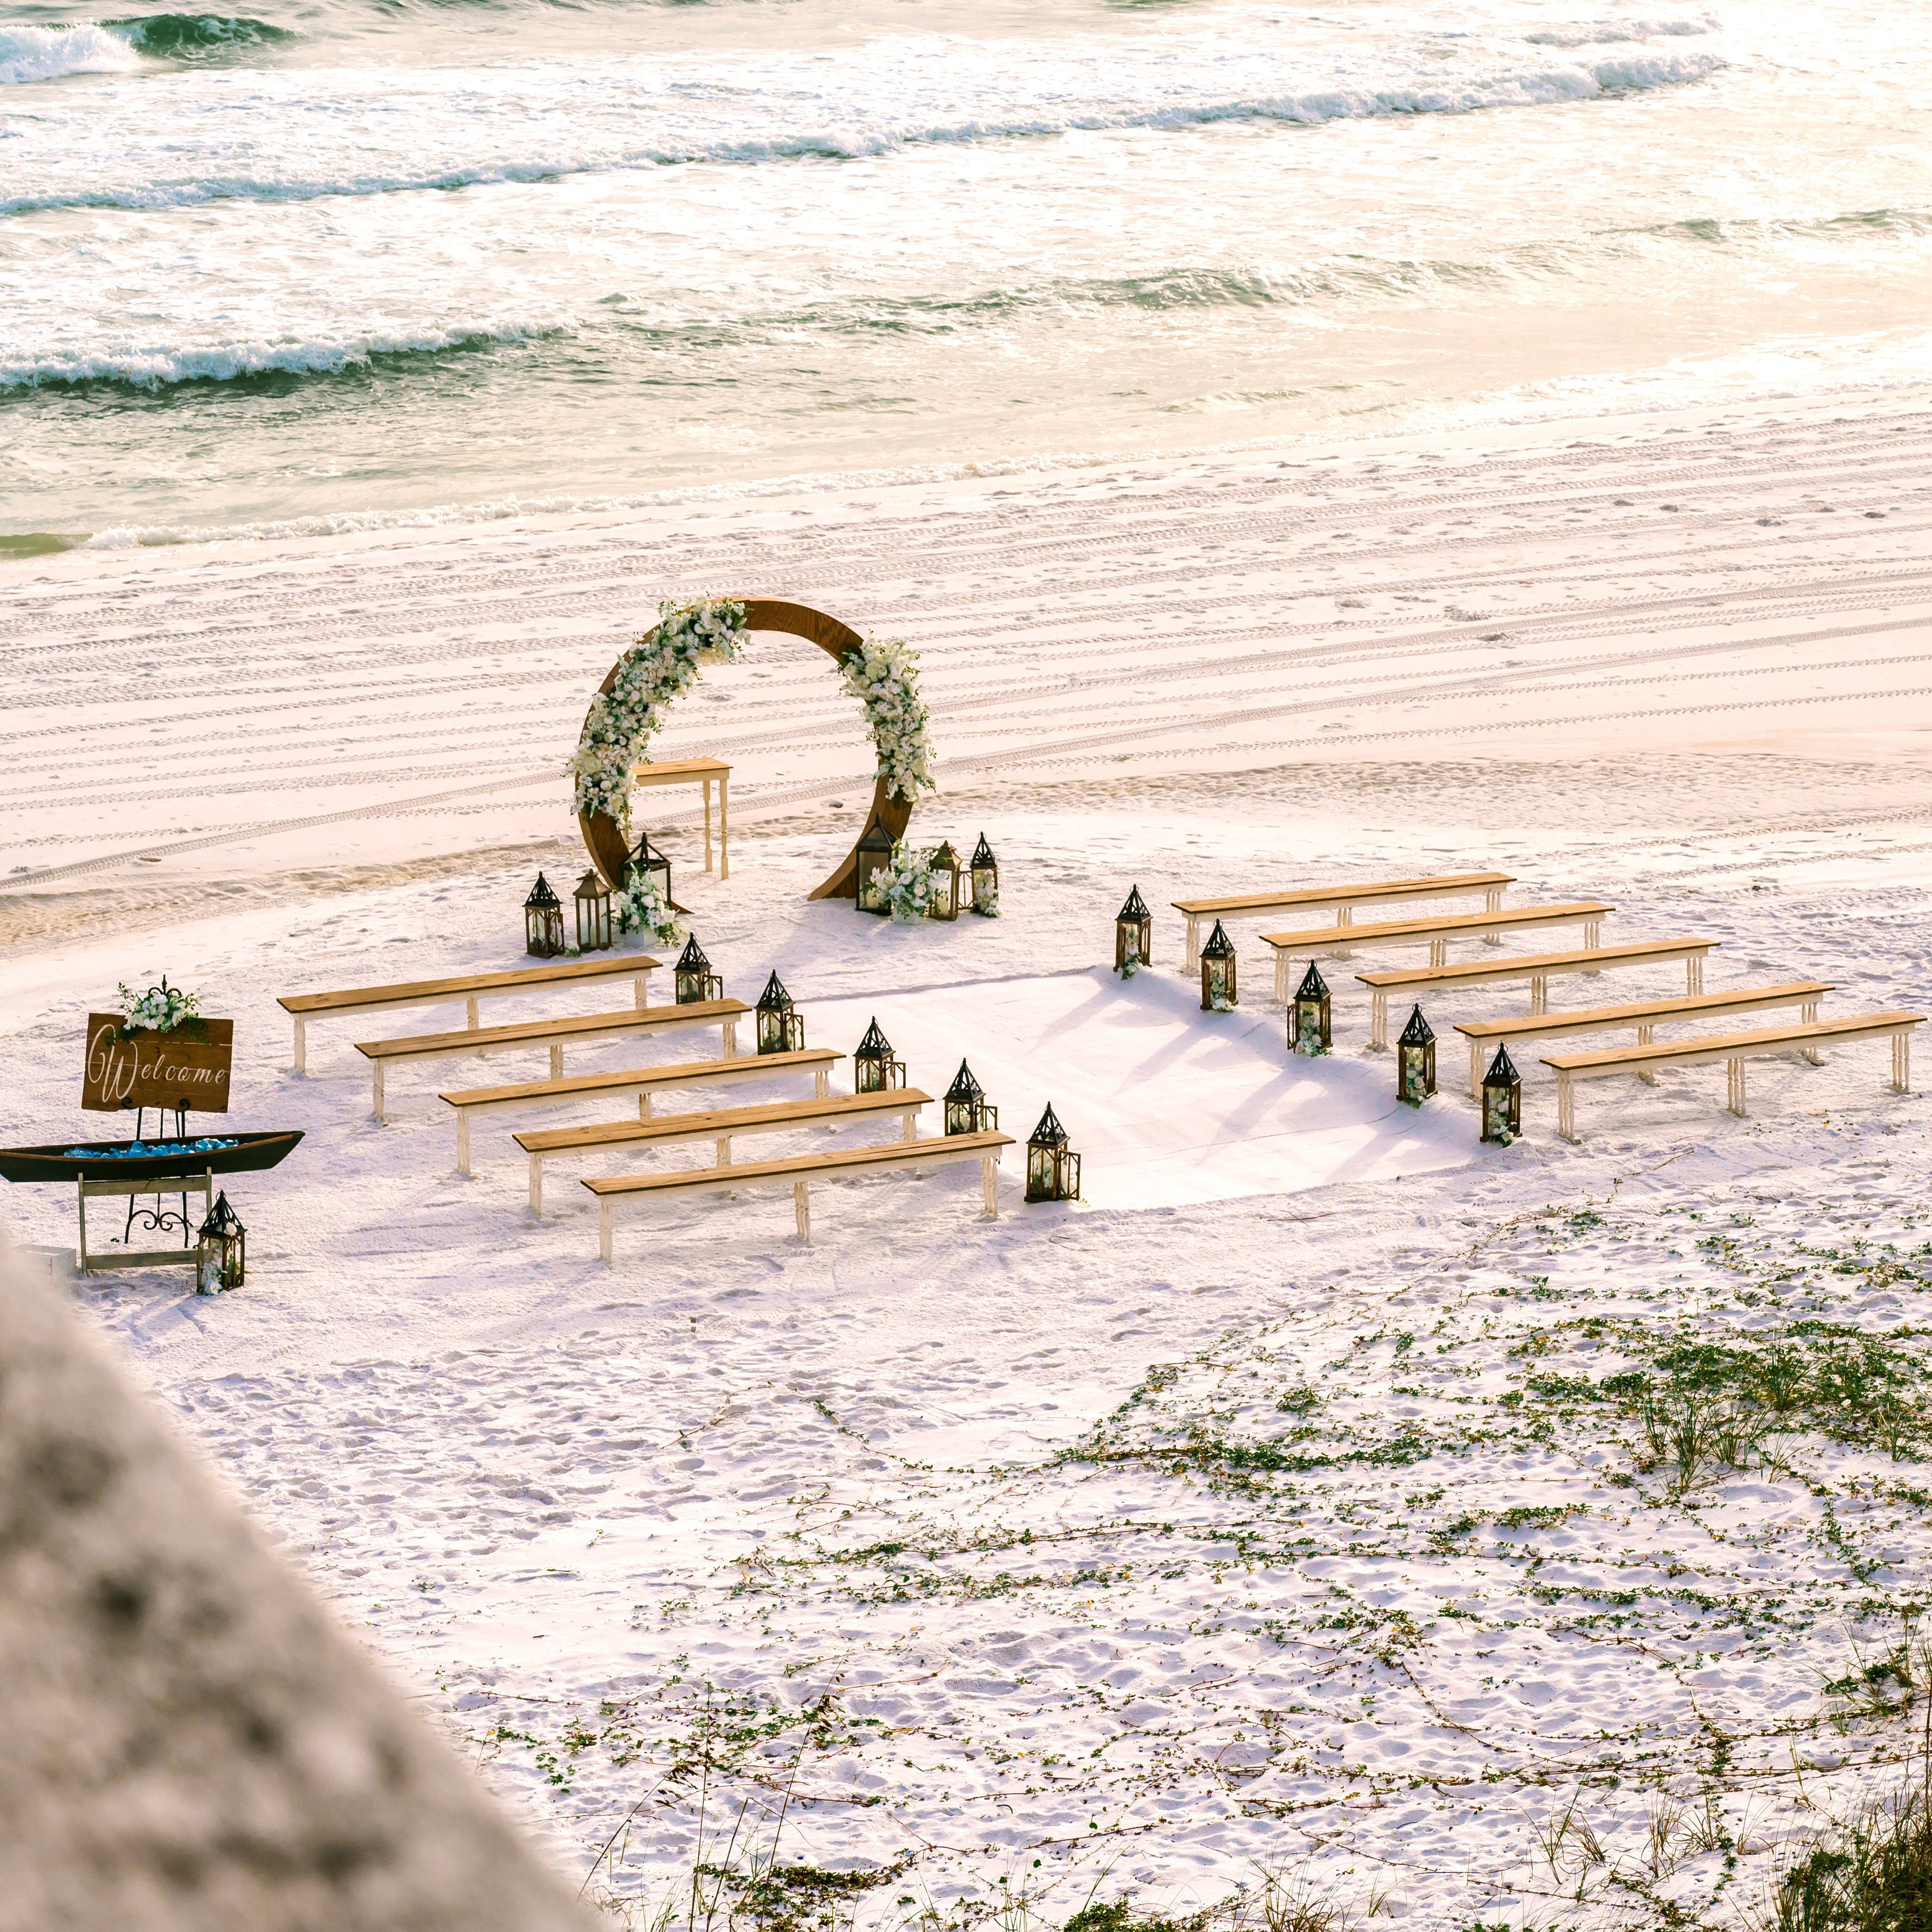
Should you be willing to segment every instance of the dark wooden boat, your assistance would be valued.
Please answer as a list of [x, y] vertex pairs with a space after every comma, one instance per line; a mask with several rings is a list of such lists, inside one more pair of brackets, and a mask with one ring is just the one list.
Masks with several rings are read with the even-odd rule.
[[[88, 1179], [135, 1179], [213, 1172], [218, 1174], [263, 1171], [277, 1166], [304, 1137], [302, 1131], [296, 1130], [170, 1138], [154, 1144], [164, 1150], [131, 1156], [125, 1152], [131, 1142], [73, 1142], [46, 1146], [0, 1150], [0, 1177], [13, 1182], [58, 1182]], [[197, 1152], [187, 1151], [183, 1142], [201, 1138], [233, 1139], [235, 1145]], [[164, 1151], [171, 1144], [178, 1151]]]

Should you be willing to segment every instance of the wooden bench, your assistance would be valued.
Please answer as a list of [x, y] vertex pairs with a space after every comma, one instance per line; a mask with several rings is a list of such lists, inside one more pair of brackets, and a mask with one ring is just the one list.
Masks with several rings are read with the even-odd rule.
[[764, 1055], [747, 1055], [581, 1075], [566, 1078], [442, 1093], [440, 1097], [457, 1110], [458, 1170], [470, 1174], [470, 1118], [472, 1114], [500, 1110], [524, 1110], [554, 1102], [590, 1097], [637, 1097], [640, 1119], [652, 1119], [653, 1095], [660, 1091], [808, 1071], [814, 1075], [815, 1095], [822, 1099], [829, 1094], [829, 1072], [832, 1063], [845, 1057], [840, 1051], [820, 1047]]
[[1286, 1005], [1291, 996], [1290, 979], [1293, 958], [1324, 952], [1348, 952], [1360, 946], [1428, 943], [1431, 966], [1444, 964], [1450, 939], [1480, 934], [1491, 944], [1501, 944], [1502, 930], [1581, 923], [1584, 928], [1584, 947], [1592, 950], [1600, 946], [1601, 920], [1616, 908], [1607, 904], [1592, 901], [1342, 927], [1339, 926], [1261, 935], [1275, 951], [1274, 987], [1276, 1000]]
[[469, 1029], [478, 1028], [481, 999], [618, 977], [633, 978], [636, 1005], [640, 1010], [648, 1006], [647, 977], [662, 962], [641, 955], [614, 955], [603, 957], [565, 961], [549, 965], [336, 992], [281, 996], [277, 1003], [293, 1016], [293, 1066], [298, 1072], [305, 1071], [306, 1025], [316, 1018], [465, 1000]]
[[1339, 926], [1351, 925], [1354, 908], [1359, 905], [1430, 896], [1454, 897], [1483, 892], [1489, 910], [1500, 908], [1503, 887], [1514, 882], [1514, 875], [1488, 872], [1217, 898], [1172, 902], [1186, 917], [1186, 965], [1190, 971], [1198, 966], [1201, 924], [1206, 920], [1333, 908]]
[[1388, 1001], [1390, 994], [1418, 995], [1426, 988], [1457, 988], [1528, 980], [1531, 988], [1532, 1012], [1538, 1015], [1547, 1011], [1547, 981], [1552, 977], [1576, 974], [1595, 974], [1610, 968], [1683, 960], [1686, 968], [1686, 994], [1702, 993], [1702, 960], [1720, 941], [1687, 938], [1412, 969], [1401, 969], [1357, 974], [1358, 980], [1370, 987], [1372, 994], [1371, 1047], [1380, 1050], [1387, 1046]]
[[530, 1210], [533, 1215], [542, 1214], [542, 1172], [546, 1159], [622, 1147], [651, 1147], [701, 1140], [714, 1141], [718, 1166], [730, 1163], [732, 1140], [738, 1136], [784, 1130], [815, 1125], [833, 1126], [875, 1117], [900, 1117], [904, 1142], [916, 1139], [916, 1116], [932, 1096], [916, 1089], [903, 1088], [847, 1096], [660, 1116], [652, 1119], [519, 1132], [512, 1136], [530, 1158]]
[[982, 1165], [984, 1214], [995, 1219], [998, 1212], [994, 1169], [1001, 1150], [1015, 1144], [1012, 1136], [991, 1132], [868, 1146], [758, 1162], [694, 1168], [646, 1175], [584, 1178], [580, 1184], [598, 1197], [600, 1208], [600, 1256], [608, 1263], [613, 1257], [612, 1207], [620, 1198], [734, 1188], [766, 1180], [792, 1184], [799, 1238], [808, 1243], [810, 1238], [808, 1182], [890, 1167], [918, 1167], [977, 1158]]
[[[1798, 1005], [1802, 1024], [1816, 1021], [1818, 999], [1834, 988], [1831, 983], [1810, 981], [1698, 996], [1511, 1018], [1494, 1021], [1457, 1023], [1455, 1030], [1466, 1036], [1470, 1052], [1470, 1093], [1479, 1098], [1484, 1059], [1496, 1044], [1635, 1027], [1639, 1046], [1651, 1044], [1656, 1024]], [[1654, 1084], [1654, 1074], [1646, 1071], [1636, 1076], [1647, 1084]]]
[[1744, 1063], [1747, 1054], [1799, 1051], [1814, 1058], [1817, 1046], [1885, 1036], [1892, 1040], [1892, 1088], [1909, 1092], [1909, 1046], [1911, 1031], [1924, 1017], [1902, 1010], [1659, 1043], [1574, 1055], [1546, 1056], [1544, 1060], [1558, 1076], [1558, 1134], [1574, 1142], [1574, 1088], [1578, 1081], [1666, 1066], [1698, 1064], [1723, 1058], [1728, 1066], [1727, 1108], [1741, 1117], [1746, 1114]]
[[388, 1063], [436, 1059], [542, 1046], [548, 1046], [552, 1079], [562, 1078], [564, 1046], [644, 1035], [694, 1026], [722, 1025], [724, 1058], [730, 1058], [736, 1052], [736, 1023], [749, 1010], [742, 1000], [728, 999], [634, 1011], [568, 1016], [545, 1021], [356, 1043], [357, 1049], [373, 1063], [373, 1108], [377, 1120], [385, 1120], [385, 1070]]

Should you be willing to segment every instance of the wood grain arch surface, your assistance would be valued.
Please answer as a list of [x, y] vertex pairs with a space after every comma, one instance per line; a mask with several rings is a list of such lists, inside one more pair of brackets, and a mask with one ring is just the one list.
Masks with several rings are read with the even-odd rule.
[[[863, 641], [859, 634], [835, 617], [801, 604], [770, 598], [744, 598], [746, 630], [776, 632], [800, 638], [821, 648], [836, 663]], [[585, 846], [598, 872], [614, 889], [622, 881], [628, 855], [623, 833], [611, 816], [601, 812], [578, 814]], [[904, 836], [911, 815], [910, 802], [889, 794], [884, 776], [877, 778], [870, 812], [859, 827], [860, 837], [874, 817], [896, 842]], [[808, 896], [813, 899], [856, 897], [856, 842], [853, 850]], [[599, 687], [599, 695], [608, 692], [616, 682], [620, 666], [614, 663]]]

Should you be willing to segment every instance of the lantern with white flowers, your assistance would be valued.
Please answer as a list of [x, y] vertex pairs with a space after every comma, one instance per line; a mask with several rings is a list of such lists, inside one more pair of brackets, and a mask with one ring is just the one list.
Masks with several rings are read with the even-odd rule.
[[693, 934], [689, 938], [674, 968], [675, 1004], [701, 1004], [723, 998], [722, 976], [712, 970], [708, 958]]
[[998, 871], [994, 856], [983, 833], [980, 835], [970, 862], [971, 908], [976, 915], [990, 917], [998, 916]]
[[1238, 1006], [1237, 959], [1234, 946], [1218, 918], [1210, 938], [1201, 950], [1200, 963], [1202, 980], [1201, 1010], [1224, 1012]]
[[1331, 1044], [1331, 1001], [1330, 991], [1312, 961], [1289, 1004], [1288, 1018], [1288, 1046], [1294, 1053], [1314, 1058], [1330, 1052]]
[[1049, 1102], [1028, 1144], [1026, 1202], [1031, 1202], [1077, 1199], [1079, 1196], [1081, 1156], [1070, 1148], [1067, 1136]]
[[224, 1191], [198, 1230], [196, 1258], [196, 1293], [209, 1295], [240, 1288], [245, 1280], [245, 1229], [227, 1201]]
[[1436, 1091], [1436, 1035], [1417, 1004], [1397, 1042], [1397, 1098], [1404, 1103], [1417, 1107]]
[[1142, 965], [1150, 963], [1152, 917], [1136, 885], [1132, 886], [1116, 917], [1116, 942], [1115, 971], [1123, 977], [1134, 976]]
[[855, 1092], [862, 1094], [904, 1088], [908, 1082], [904, 1064], [893, 1056], [893, 1050], [874, 1017], [854, 1055]]
[[944, 1097], [944, 1132], [949, 1136], [998, 1130], [998, 1108], [986, 1100], [982, 1090], [963, 1058], [958, 1073]]
[[1507, 1146], [1521, 1134], [1521, 1080], [1504, 1045], [1500, 1045], [1482, 1084], [1482, 1142]]
[[549, 958], [561, 955], [566, 948], [561, 902], [542, 872], [524, 903], [527, 952], [537, 957]]
[[655, 886], [661, 903], [666, 909], [672, 908], [671, 870], [668, 857], [651, 844], [647, 831], [644, 831], [626, 858], [625, 879], [619, 883], [627, 883], [632, 876], [640, 873]]
[[855, 903], [859, 910], [883, 916], [890, 914], [889, 893], [891, 881], [894, 842], [878, 819], [874, 817], [855, 847]]
[[757, 1052], [760, 1054], [798, 1051], [806, 1046], [803, 1020], [776, 970], [772, 971], [756, 1008]]

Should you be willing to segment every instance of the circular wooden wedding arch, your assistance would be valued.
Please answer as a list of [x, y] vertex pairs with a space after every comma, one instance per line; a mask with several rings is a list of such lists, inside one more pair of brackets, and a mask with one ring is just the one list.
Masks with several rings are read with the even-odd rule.
[[[836, 618], [803, 605], [769, 598], [748, 598], [731, 600], [744, 603], [746, 630], [776, 632], [797, 637], [817, 645], [837, 663], [863, 642], [859, 634]], [[586, 850], [599, 873], [612, 888], [622, 884], [629, 851], [623, 834], [615, 820], [604, 812], [578, 814]], [[874, 818], [896, 844], [904, 835], [911, 816], [911, 801], [888, 794], [886, 778], [882, 774], [877, 778], [869, 814], [859, 827], [861, 837]], [[856, 842], [853, 850], [827, 878], [812, 892], [808, 898], [856, 897]], [[610, 690], [618, 677], [620, 665], [614, 663], [599, 688], [599, 695]]]

